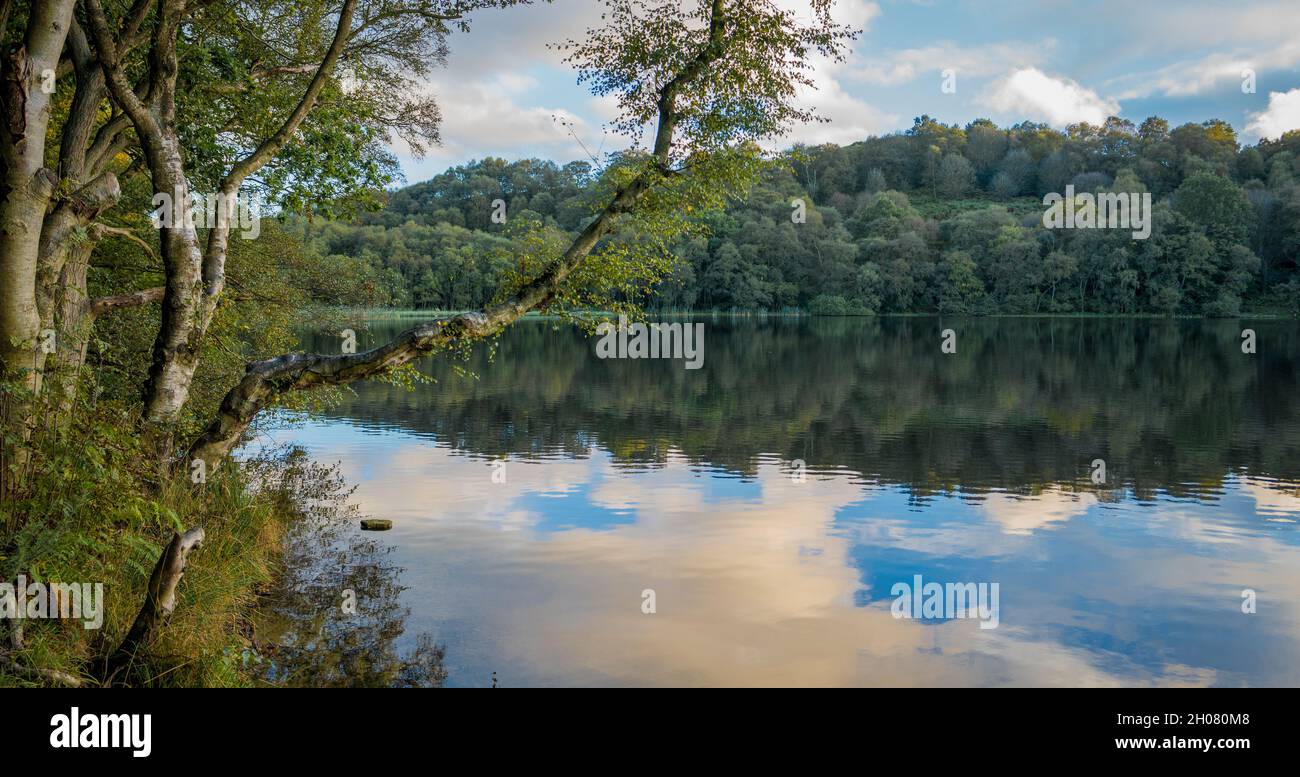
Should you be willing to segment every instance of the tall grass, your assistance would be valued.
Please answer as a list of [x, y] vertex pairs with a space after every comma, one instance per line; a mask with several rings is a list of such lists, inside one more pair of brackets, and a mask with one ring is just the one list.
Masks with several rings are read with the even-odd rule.
[[[5, 514], [0, 522], [0, 575], [11, 582], [21, 573], [30, 581], [103, 584], [103, 628], [88, 631], [79, 620], [35, 619], [23, 621], [24, 649], [7, 657], [25, 667], [60, 671], [95, 683], [98, 661], [122, 642], [144, 600], [146, 583], [159, 556], [175, 531], [202, 525], [206, 533], [204, 544], [190, 554], [185, 575], [178, 589], [178, 606], [160, 636], [119, 679], [136, 686], [244, 686], [258, 683], [257, 673], [248, 663], [249, 615], [259, 589], [267, 587], [276, 575], [285, 531], [300, 514], [298, 506], [312, 495], [300, 473], [302, 462], [286, 456], [224, 467], [204, 484], [192, 484], [186, 472], [162, 478], [112, 412], [98, 412], [88, 421], [38, 436], [34, 443], [36, 477], [29, 479], [18, 498], [4, 503]], [[30, 675], [7, 672], [0, 663], [0, 687], [35, 684]]]

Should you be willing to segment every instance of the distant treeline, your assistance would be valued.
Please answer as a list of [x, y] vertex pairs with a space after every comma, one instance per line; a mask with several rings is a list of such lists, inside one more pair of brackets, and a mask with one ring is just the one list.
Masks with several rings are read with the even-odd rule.
[[[879, 312], [1022, 313], [1149, 313], [1223, 316], [1249, 311], [1300, 313], [1300, 131], [1242, 148], [1231, 125], [1217, 120], [1171, 128], [1154, 116], [1139, 125], [1114, 117], [1101, 126], [1078, 124], [1061, 131], [1030, 121], [1003, 129], [982, 118], [962, 128], [921, 116], [908, 131], [842, 146], [795, 146], [742, 203], [700, 215], [710, 232], [676, 246], [680, 264], [647, 304], [672, 309], [801, 310], [828, 315]], [[572, 234], [590, 217], [598, 173], [590, 163], [487, 159], [452, 168], [426, 182], [394, 192], [383, 209], [350, 222], [297, 223], [299, 234], [319, 252], [362, 258], [375, 270], [394, 307], [465, 309], [484, 305], [512, 266], [509, 223], [526, 218]], [[1045, 229], [1042, 196], [1073, 185], [1077, 193], [1150, 192], [1156, 207], [1150, 239], [1134, 240], [1129, 229]], [[507, 225], [492, 222], [494, 199], [506, 202]], [[793, 218], [797, 198], [807, 202], [805, 222]]]

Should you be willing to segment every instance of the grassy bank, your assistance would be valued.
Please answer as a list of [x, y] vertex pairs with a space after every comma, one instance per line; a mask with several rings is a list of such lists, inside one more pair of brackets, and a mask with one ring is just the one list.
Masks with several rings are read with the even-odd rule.
[[259, 681], [248, 659], [249, 622], [257, 594], [273, 583], [281, 560], [284, 535], [301, 516], [300, 503], [311, 491], [298, 464], [283, 458], [226, 467], [198, 486], [183, 475], [160, 481], [135, 440], [117, 431], [119, 419], [101, 416], [74, 428], [41, 433], [32, 467], [40, 476], [28, 479], [27, 491], [9, 505], [0, 525], [0, 557], [4, 578], [12, 582], [20, 572], [30, 581], [103, 584], [102, 627], [87, 630], [80, 620], [23, 619], [23, 649], [12, 651], [8, 624], [0, 622], [6, 661], [0, 668], [0, 687], [47, 683], [30, 670], [57, 671], [95, 684], [98, 663], [121, 642], [141, 606], [151, 571], [173, 532], [201, 525], [207, 534], [202, 546], [190, 554], [175, 612], [158, 637], [120, 679], [134, 686], [247, 686]]
[[[387, 561], [388, 545], [358, 531], [358, 510], [347, 502], [352, 490], [334, 468], [315, 464], [299, 449], [280, 449], [226, 465], [196, 485], [185, 472], [161, 479], [135, 437], [119, 430], [131, 427], [128, 414], [99, 411], [70, 428], [38, 430], [29, 467], [40, 476], [26, 478], [25, 490], [0, 514], [0, 580], [14, 581], [20, 573], [32, 582], [102, 584], [102, 626], [87, 630], [80, 619], [23, 619], [22, 649], [12, 649], [10, 623], [0, 619], [0, 687], [102, 683], [103, 659], [122, 643], [141, 607], [153, 567], [175, 532], [203, 526], [205, 542], [190, 553], [173, 616], [113, 684], [155, 687], [340, 686], [437, 686], [443, 682], [442, 649], [427, 635], [404, 637], [407, 611], [400, 603], [399, 568]], [[351, 591], [358, 607], [340, 608], [340, 591]]]

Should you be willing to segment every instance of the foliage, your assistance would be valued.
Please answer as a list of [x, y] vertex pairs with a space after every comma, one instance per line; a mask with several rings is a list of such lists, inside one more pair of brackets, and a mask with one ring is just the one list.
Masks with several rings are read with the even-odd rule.
[[[600, 270], [584, 280], [607, 279], [566, 300], [571, 306], [613, 310], [636, 307], [814, 311], [814, 300], [840, 297], [872, 312], [1055, 313], [1146, 313], [1220, 316], [1256, 309], [1293, 315], [1300, 278], [1300, 186], [1295, 185], [1300, 132], [1238, 151], [1235, 138], [1214, 121], [1170, 130], [1155, 118], [1138, 128], [1117, 120], [1099, 128], [1080, 125], [1063, 132], [1028, 123], [1002, 129], [983, 119], [962, 130], [923, 116], [909, 133], [869, 139], [849, 146], [799, 147], [751, 171], [758, 183], [732, 192], [691, 209], [649, 211], [641, 223], [626, 225], [597, 252]], [[394, 192], [384, 210], [350, 221], [291, 225], [316, 252], [357, 255], [373, 266], [398, 306], [460, 310], [483, 305], [504, 277], [518, 282], [535, 248], [520, 241], [519, 219], [536, 221], [554, 247], [580, 229], [591, 206], [636, 157], [596, 174], [588, 164], [488, 159], [454, 167], [425, 183]], [[1041, 194], [1068, 183], [1083, 191], [1152, 193], [1155, 213], [1152, 237], [1134, 241], [1127, 230], [1049, 230], [1042, 226]], [[488, 223], [492, 199], [510, 202], [507, 225]], [[806, 222], [791, 219], [794, 200], [806, 202]]]

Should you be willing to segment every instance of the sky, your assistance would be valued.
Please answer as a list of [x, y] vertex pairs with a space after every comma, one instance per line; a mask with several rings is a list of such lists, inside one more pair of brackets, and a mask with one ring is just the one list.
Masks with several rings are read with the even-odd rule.
[[[1231, 123], [1246, 144], [1300, 127], [1300, 3], [1295, 0], [1240, 0], [1230, 3], [1196, 0], [838, 0], [835, 18], [864, 30], [844, 62], [815, 62], [816, 90], [799, 97], [831, 122], [799, 128], [781, 143], [846, 143], [910, 128], [914, 118], [926, 113], [945, 123], [965, 124], [983, 116], [1003, 125], [1031, 119], [1061, 128], [1079, 121], [1099, 123], [1112, 114], [1138, 122], [1153, 114], [1169, 119], [1171, 126], [1217, 118]], [[548, 44], [579, 38], [600, 20], [599, 0], [558, 0], [529, 7], [482, 11], [473, 16], [471, 31], [451, 37], [448, 66], [434, 71], [426, 87], [440, 101], [443, 143], [418, 160], [398, 141], [393, 146], [408, 184], [425, 180], [451, 166], [490, 156], [512, 159], [539, 157], [562, 163], [623, 148], [627, 141], [604, 128], [617, 113], [612, 99], [597, 99], [576, 82], [576, 74]], [[777, 0], [782, 6], [807, 8], [801, 0]], [[1250, 90], [1246, 71], [1254, 72], [1254, 90]]]

